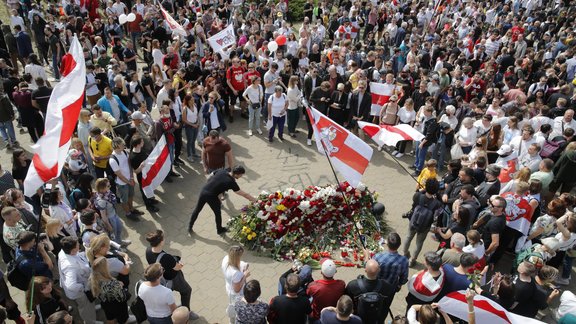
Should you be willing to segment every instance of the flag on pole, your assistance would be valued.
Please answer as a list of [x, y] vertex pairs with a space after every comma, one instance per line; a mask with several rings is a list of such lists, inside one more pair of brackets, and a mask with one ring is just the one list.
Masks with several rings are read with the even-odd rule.
[[142, 189], [146, 197], [150, 198], [154, 197], [154, 190], [164, 181], [171, 169], [171, 161], [168, 146], [166, 142], [165, 136], [162, 136], [148, 157], [142, 170], [142, 181], [141, 183]]
[[173, 33], [185, 37], [187, 37], [187, 33], [184, 27], [175, 20], [161, 5], [160, 9], [164, 17], [165, 21], [168, 25]]
[[60, 70], [63, 77], [59, 83], [55, 86], [49, 100], [45, 120], [45, 133], [32, 148], [34, 155], [24, 182], [25, 195], [29, 197], [33, 196], [38, 188], [50, 180], [59, 176], [65, 162], [71, 142], [71, 138], [83, 104], [86, 79], [86, 73], [85, 62], [82, 47], [75, 35], [68, 53], [63, 56]]
[[[535, 319], [522, 316], [507, 311], [499, 304], [481, 295], [476, 295], [474, 298], [475, 317], [476, 323], [498, 323], [521, 324], [541, 324], [545, 323]], [[468, 306], [464, 290], [449, 293], [438, 302], [438, 308], [450, 315], [457, 317], [465, 321], [468, 321]]]
[[371, 159], [373, 152], [372, 148], [367, 144], [356, 136], [314, 108], [307, 107], [307, 112], [313, 127], [318, 151], [322, 153], [326, 152], [332, 164], [344, 177], [353, 187], [357, 187]]
[[425, 136], [414, 128], [407, 124], [401, 124], [393, 126], [389, 125], [380, 125], [359, 121], [358, 126], [380, 146], [386, 145], [389, 146], [395, 146], [400, 141], [421, 141]]
[[396, 94], [397, 89], [395, 84], [384, 83], [370, 82], [370, 90], [372, 99], [371, 112], [371, 116], [378, 116], [383, 105], [387, 103], [392, 95]]

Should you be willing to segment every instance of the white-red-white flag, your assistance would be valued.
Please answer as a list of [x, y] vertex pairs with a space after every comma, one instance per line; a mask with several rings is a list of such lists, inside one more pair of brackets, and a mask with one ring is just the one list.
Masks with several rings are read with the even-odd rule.
[[414, 128], [407, 124], [401, 124], [393, 126], [389, 125], [380, 125], [359, 121], [358, 126], [380, 146], [386, 145], [389, 146], [395, 146], [400, 141], [421, 141], [425, 136]]
[[371, 112], [371, 116], [379, 116], [382, 106], [387, 103], [392, 95], [396, 94], [397, 90], [397, 86], [394, 84], [384, 83], [370, 82], [370, 90], [372, 99]]
[[524, 235], [528, 235], [531, 225], [532, 207], [529, 202], [528, 199], [513, 192], [506, 192], [501, 195], [507, 202], [505, 211], [507, 222], [507, 226], [518, 231]]
[[[522, 316], [506, 311], [501, 305], [481, 295], [476, 295], [474, 298], [474, 307], [476, 323], [489, 323], [498, 324], [502, 323], [517, 324], [540, 324], [545, 323], [535, 319]], [[448, 314], [459, 318], [466, 321], [468, 320], [468, 306], [464, 290], [449, 293], [438, 302], [438, 308]]]
[[314, 130], [317, 148], [322, 153], [326, 152], [332, 164], [338, 172], [340, 172], [353, 187], [357, 187], [369, 163], [373, 153], [373, 149], [363, 141], [343, 127], [336, 123], [314, 108], [307, 107], [307, 112]]
[[154, 197], [154, 190], [164, 181], [171, 169], [171, 161], [168, 146], [164, 135], [162, 136], [148, 157], [142, 170], [142, 189], [146, 197], [150, 198]]
[[161, 6], [160, 5], [160, 9], [164, 17], [165, 21], [173, 33], [185, 37], [187, 37], [187, 33], [184, 27], [179, 23]]
[[37, 189], [50, 180], [59, 176], [67, 158], [72, 136], [83, 104], [86, 79], [86, 73], [85, 62], [82, 47], [75, 35], [68, 53], [63, 56], [60, 70], [62, 77], [61, 81], [55, 86], [49, 100], [45, 120], [45, 133], [32, 148], [34, 152], [33, 158], [24, 182], [24, 194], [29, 197], [35, 194]]

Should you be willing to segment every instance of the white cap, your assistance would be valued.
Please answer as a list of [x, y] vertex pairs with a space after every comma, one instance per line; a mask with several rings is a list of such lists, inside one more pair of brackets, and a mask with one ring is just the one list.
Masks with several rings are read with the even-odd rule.
[[139, 111], [135, 111], [131, 116], [132, 120], [141, 120], [145, 119], [145, 118], [144, 114]]
[[324, 260], [321, 267], [321, 272], [325, 277], [332, 278], [335, 274], [337, 271], [336, 266], [333, 260], [329, 259]]
[[511, 146], [506, 144], [505, 144], [500, 147], [500, 148], [497, 152], [498, 155], [505, 155], [511, 153], [513, 150]]

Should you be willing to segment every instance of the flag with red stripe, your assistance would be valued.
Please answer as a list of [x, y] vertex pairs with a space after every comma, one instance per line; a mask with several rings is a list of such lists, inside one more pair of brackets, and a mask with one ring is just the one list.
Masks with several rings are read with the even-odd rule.
[[401, 124], [393, 126], [389, 125], [380, 125], [359, 121], [358, 126], [380, 146], [386, 145], [389, 146], [395, 146], [400, 141], [421, 141], [425, 136], [414, 128], [407, 124]]
[[154, 190], [164, 181], [171, 169], [171, 161], [168, 147], [165, 136], [162, 136], [148, 157], [142, 170], [142, 189], [146, 197], [150, 198], [154, 197]]
[[308, 107], [307, 112], [314, 130], [317, 148], [322, 153], [326, 152], [332, 164], [338, 172], [342, 174], [346, 180], [354, 187], [359, 184], [363, 174], [368, 166], [373, 153], [372, 148], [363, 141], [343, 127], [336, 123], [314, 108]]
[[45, 133], [32, 148], [34, 152], [33, 158], [24, 182], [25, 195], [29, 197], [35, 194], [37, 189], [50, 180], [59, 176], [65, 162], [71, 142], [71, 138], [82, 107], [86, 80], [85, 62], [82, 47], [75, 35], [68, 53], [63, 57], [60, 70], [63, 77], [59, 83], [55, 86], [49, 100], [45, 120]]
[[513, 192], [506, 192], [500, 196], [505, 199], [507, 203], [505, 211], [507, 222], [507, 226], [518, 231], [524, 235], [528, 235], [531, 225], [532, 207], [526, 197], [521, 196]]
[[387, 103], [392, 95], [396, 94], [397, 90], [395, 84], [384, 83], [370, 82], [370, 90], [372, 99], [371, 114], [373, 116], [378, 116], [383, 105]]
[[[476, 295], [474, 298], [474, 305], [475, 319], [476, 323], [492, 323], [529, 324], [537, 324], [545, 323], [535, 319], [521, 316], [507, 311], [499, 304], [481, 295]], [[468, 321], [468, 306], [464, 290], [449, 293], [438, 302], [438, 308], [448, 314], [459, 318], [465, 321]]]
[[168, 25], [173, 33], [185, 37], [187, 37], [187, 33], [183, 26], [176, 21], [161, 5], [160, 9], [164, 17], [165, 21]]

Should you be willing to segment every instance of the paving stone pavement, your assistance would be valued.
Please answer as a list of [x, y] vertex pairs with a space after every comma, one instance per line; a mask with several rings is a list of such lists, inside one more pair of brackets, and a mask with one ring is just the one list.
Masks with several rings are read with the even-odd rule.
[[[192, 287], [192, 310], [202, 317], [194, 323], [228, 323], [225, 310], [227, 302], [223, 277], [220, 266], [229, 246], [234, 243], [228, 236], [222, 237], [216, 234], [213, 212], [206, 205], [194, 227], [195, 233], [191, 238], [186, 233], [188, 220], [197, 198], [199, 191], [206, 180], [201, 164], [186, 162], [185, 166], [176, 170], [184, 177], [175, 179], [173, 183], [165, 183], [157, 190], [160, 212], [152, 214], [147, 212], [136, 222], [122, 218], [125, 225], [125, 235], [133, 242], [127, 250], [133, 261], [131, 276], [132, 285], [141, 278], [145, 265], [146, 233], [158, 228], [162, 229], [166, 236], [166, 250], [181, 257], [184, 264], [183, 273]], [[315, 146], [306, 146], [305, 122], [300, 120], [298, 138], [285, 137], [284, 142], [279, 142], [276, 137], [273, 143], [268, 143], [266, 135], [247, 136], [247, 121], [238, 116], [224, 135], [231, 143], [235, 162], [245, 166], [248, 172], [238, 182], [242, 190], [254, 195], [264, 190], [271, 191], [288, 187], [303, 188], [309, 185], [321, 185], [335, 182], [326, 158], [316, 150]], [[379, 195], [378, 200], [386, 206], [386, 218], [390, 226], [404, 237], [407, 231], [407, 223], [400, 215], [409, 209], [416, 182], [386, 153], [377, 151], [374, 145], [370, 143], [375, 149], [370, 165], [364, 175], [363, 180], [371, 190], [376, 190]], [[247, 251], [243, 259], [250, 263], [251, 277], [260, 281], [262, 289], [262, 300], [267, 301], [277, 293], [278, 277], [291, 266], [289, 262], [279, 262]], [[223, 207], [223, 218], [225, 223], [230, 216], [237, 214], [247, 200], [231, 192]], [[349, 268], [339, 268], [335, 278], [348, 282], [363, 273], [363, 269]], [[404, 312], [407, 291], [404, 287], [396, 296], [392, 306], [392, 313], [397, 314]], [[6, 170], [11, 170], [11, 152], [4, 149], [0, 155], [0, 161]], [[31, 143], [28, 134], [18, 135], [23, 148], [30, 150]], [[11, 289], [21, 309], [24, 304], [24, 293]], [[406, 168], [414, 159], [407, 155], [400, 160]], [[436, 249], [431, 240], [427, 240], [423, 251]], [[137, 192], [136, 203], [140, 210], [146, 211]], [[412, 275], [423, 266], [419, 265], [410, 271]], [[316, 270], [313, 274], [314, 278], [320, 278], [320, 273]], [[98, 315], [103, 318], [103, 313]]]

